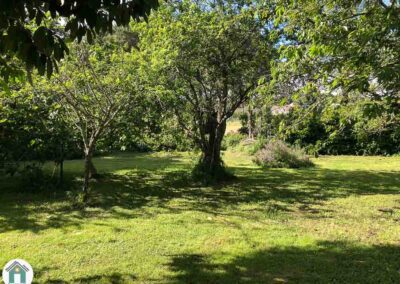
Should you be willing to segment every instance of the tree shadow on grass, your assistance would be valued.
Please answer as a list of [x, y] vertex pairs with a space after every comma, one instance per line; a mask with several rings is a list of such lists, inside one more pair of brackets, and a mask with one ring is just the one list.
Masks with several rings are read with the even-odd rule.
[[[316, 203], [330, 199], [344, 197], [351, 195], [392, 194], [396, 194], [400, 193], [400, 172], [383, 172], [354, 170], [354, 171], [317, 168], [294, 170], [272, 169], [268, 170], [258, 169], [250, 169], [236, 168], [235, 171], [239, 173], [245, 185], [246, 198], [253, 200], [257, 200], [259, 191], [263, 191], [267, 186], [271, 198], [289, 203]], [[240, 183], [235, 186], [239, 190]]]
[[175, 189], [180, 188], [180, 197], [190, 201], [190, 209], [206, 211], [211, 211], [225, 208], [227, 206], [274, 201], [279, 203], [273, 205], [281, 211], [291, 211], [290, 206], [296, 205], [300, 208], [313, 212], [312, 205], [320, 205], [327, 200], [355, 195], [394, 194], [400, 194], [400, 174], [396, 172], [352, 171], [335, 170], [318, 168], [294, 170], [272, 169], [267, 170], [256, 168], [235, 167], [231, 168], [239, 178], [235, 181], [224, 183], [208, 188], [197, 187], [195, 184], [191, 184], [184, 172], [172, 172], [165, 175], [162, 182], [169, 188]]
[[229, 262], [218, 263], [207, 255], [185, 254], [173, 256], [168, 268], [175, 273], [166, 282], [171, 283], [361, 283], [398, 283], [400, 276], [400, 246], [382, 246], [362, 247], [342, 242], [323, 242], [319, 243], [314, 247], [307, 248], [301, 247], [294, 247], [274, 248], [258, 251], [231, 259]]
[[[170, 160], [166, 157], [150, 157], [147, 161], [144, 155], [141, 164], [144, 168], [128, 168], [125, 163], [115, 161], [121, 164], [118, 168], [124, 168], [124, 174], [105, 174], [102, 179], [92, 182], [91, 201], [86, 209], [76, 209], [67, 197], [61, 193], [20, 193], [14, 189], [3, 192], [0, 196], [0, 232], [15, 230], [38, 232], [48, 228], [65, 228], [71, 226], [78, 228], [90, 218], [120, 218], [151, 217], [159, 212], [178, 213], [185, 210], [193, 210], [215, 214], [235, 214], [242, 217], [252, 215], [233, 209], [234, 206], [257, 204], [258, 208], [252, 211], [260, 210], [266, 213], [273, 211], [290, 212], [294, 206], [311, 213], [316, 210], [311, 206], [320, 205], [327, 200], [352, 195], [381, 194], [400, 194], [400, 178], [398, 172], [354, 171], [335, 170], [320, 168], [293, 170], [275, 169], [265, 170], [258, 168], [232, 167], [233, 172], [238, 176], [237, 180], [208, 187], [201, 186], [190, 179], [190, 168], [182, 169], [183, 163], [176, 158]], [[180, 200], [171, 206], [171, 200]], [[116, 165], [106, 165], [112, 168]]]
[[[75, 179], [80, 175], [81, 161], [76, 160], [65, 162], [74, 164], [66, 168], [64, 179], [66, 184], [73, 184], [71, 195], [59, 190], [39, 191], [29, 191], [21, 188], [20, 177], [0, 176], [0, 233], [12, 230], [29, 231], [36, 233], [49, 228], [57, 228], [64, 229], [68, 227], [80, 228], [87, 218], [98, 217], [102, 214], [114, 217], [134, 217], [114, 210], [118, 206], [125, 209], [142, 208], [147, 202], [142, 190], [145, 185], [143, 179], [149, 180], [154, 173], [163, 172], [165, 168], [182, 166], [181, 155], [155, 156], [147, 154], [136, 154], [134, 155], [118, 155], [114, 157], [107, 157], [97, 158], [97, 161], [102, 160], [98, 168], [100, 173], [105, 173], [102, 179], [91, 181], [92, 192], [93, 198], [88, 210], [77, 208], [75, 198], [81, 187], [81, 181]], [[147, 186], [146, 193], [150, 195], [154, 194], [160, 197], [169, 193], [159, 192], [155, 183], [153, 186]], [[127, 174], [121, 175], [110, 174], [106, 171], [127, 171]]]

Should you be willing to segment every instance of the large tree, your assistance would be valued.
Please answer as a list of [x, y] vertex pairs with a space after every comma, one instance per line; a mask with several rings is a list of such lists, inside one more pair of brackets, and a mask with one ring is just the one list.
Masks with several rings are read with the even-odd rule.
[[130, 58], [129, 54], [119, 42], [111, 39], [98, 38], [93, 46], [85, 44], [76, 44], [71, 50], [71, 54], [60, 68], [60, 73], [52, 78], [54, 85], [50, 88], [62, 99], [65, 108], [68, 113], [68, 118], [80, 133], [82, 138], [85, 161], [84, 168], [83, 199], [87, 201], [89, 186], [89, 180], [96, 172], [92, 159], [98, 140], [112, 129], [113, 123], [125, 107], [129, 106], [134, 99], [136, 92], [135, 78], [136, 74], [136, 69]]
[[79, 42], [85, 36], [90, 43], [98, 32], [112, 32], [114, 25], [128, 25], [131, 19], [138, 19], [142, 17], [147, 17], [151, 9], [158, 5], [158, 0], [98, 0], [84, 1], [66, 0], [62, 1], [50, 0], [35, 0], [31, 1], [21, 0], [5, 0], [0, 2], [0, 76], [6, 79], [14, 70], [19, 68], [18, 64], [10, 64], [10, 60], [14, 56], [24, 63], [28, 69], [35, 68], [42, 74], [46, 72], [50, 75], [57, 64], [68, 52], [68, 48], [65, 42], [67, 38], [73, 40], [77, 38]]
[[201, 1], [197, 2], [180, 1], [175, 5], [169, 4], [164, 6], [150, 17], [148, 24], [135, 25], [134, 28], [139, 34], [140, 41], [139, 46], [145, 77], [155, 79], [149, 85], [157, 92], [168, 98], [180, 125], [194, 141], [202, 153], [199, 169], [203, 172], [215, 176], [223, 166], [221, 155], [221, 143], [225, 133], [227, 119], [231, 117], [237, 108], [246, 101], [255, 90], [261, 78], [269, 79], [269, 62], [274, 49], [270, 36], [270, 30], [265, 24], [265, 18], [270, 15], [267, 7], [263, 7], [249, 1], [237, 1], [215, 2]]

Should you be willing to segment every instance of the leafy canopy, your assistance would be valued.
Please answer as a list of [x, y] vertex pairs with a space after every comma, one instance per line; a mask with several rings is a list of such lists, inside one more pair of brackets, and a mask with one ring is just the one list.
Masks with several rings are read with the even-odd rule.
[[398, 94], [400, 86], [400, 1], [385, 1], [367, 0], [357, 1], [337, 0], [333, 1], [329, 0], [285, 0], [278, 3], [276, 24], [281, 26], [284, 36], [281, 52], [282, 61], [280, 62], [278, 70], [279, 76], [300, 76], [307, 74], [309, 82], [317, 82], [328, 85], [333, 89], [338, 88], [347, 91], [356, 89], [360, 91], [390, 96]]
[[141, 69], [142, 76], [148, 79], [148, 88], [159, 94], [163, 101], [168, 102], [168, 108], [172, 109], [180, 125], [193, 140], [202, 152], [202, 158], [208, 168], [212, 169], [221, 164], [220, 152], [222, 139], [225, 133], [227, 120], [241, 104], [245, 102], [256, 89], [261, 79], [268, 80], [270, 72], [269, 62], [274, 53], [274, 45], [271, 40], [269, 31], [265, 24], [269, 12], [268, 7], [255, 2], [245, 1], [230, 1], [214, 3], [206, 2], [181, 1], [176, 3], [163, 5], [157, 12], [152, 14], [148, 23], [137, 24], [132, 27], [139, 35], [139, 42]]
[[131, 19], [138, 19], [142, 17], [147, 17], [151, 9], [158, 5], [158, 0], [136, 0], [132, 1], [108, 0], [93, 0], [85, 1], [63, 0], [36, 0], [32, 1], [18, 0], [7, 0], [1, 1], [0, 20], [0, 76], [6, 79], [11, 75], [15, 75], [15, 71], [19, 69], [18, 64], [10, 64], [10, 60], [15, 56], [25, 64], [28, 69], [35, 68], [42, 74], [46, 72], [50, 76], [57, 64], [68, 52], [68, 48], [65, 43], [67, 36], [71, 41], [76, 39], [80, 42], [86, 36], [88, 43], [92, 42], [95, 35], [101, 32], [112, 32], [114, 25], [127, 25]]

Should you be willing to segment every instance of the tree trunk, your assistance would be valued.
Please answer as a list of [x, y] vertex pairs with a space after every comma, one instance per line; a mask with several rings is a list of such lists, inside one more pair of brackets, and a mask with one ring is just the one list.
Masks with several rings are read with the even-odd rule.
[[247, 114], [248, 118], [247, 120], [248, 126], [248, 137], [249, 139], [253, 139], [254, 137], [254, 128], [253, 111], [251, 106], [249, 103], [248, 108], [248, 110]]
[[92, 150], [90, 147], [89, 149], [85, 149], [84, 168], [84, 179], [82, 192], [83, 196], [83, 202], [86, 203], [88, 199], [89, 191], [89, 181], [91, 177], [91, 172], [94, 168], [92, 161]]
[[97, 171], [93, 163], [92, 159], [90, 159], [89, 164], [89, 178], [92, 179], [90, 178], [95, 178], [97, 175]]
[[64, 170], [63, 163], [64, 165], [64, 160], [60, 160], [59, 177], [59, 185], [63, 185], [64, 177]]
[[60, 148], [60, 152], [59, 167], [59, 185], [61, 185], [63, 184], [64, 176], [64, 144], [62, 141]]
[[208, 141], [207, 145], [201, 150], [203, 150], [201, 162], [205, 170], [213, 175], [218, 168], [223, 166], [221, 155], [221, 148], [222, 140], [224, 136], [226, 128], [226, 122], [223, 122], [217, 127], [211, 131]]

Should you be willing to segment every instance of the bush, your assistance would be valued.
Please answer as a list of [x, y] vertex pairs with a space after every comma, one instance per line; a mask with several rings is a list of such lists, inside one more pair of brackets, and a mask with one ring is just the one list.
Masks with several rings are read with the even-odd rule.
[[253, 161], [258, 165], [268, 168], [295, 168], [310, 167], [315, 165], [312, 162], [301, 148], [297, 147], [291, 147], [282, 141], [278, 140], [271, 140], [261, 149], [256, 153]]

